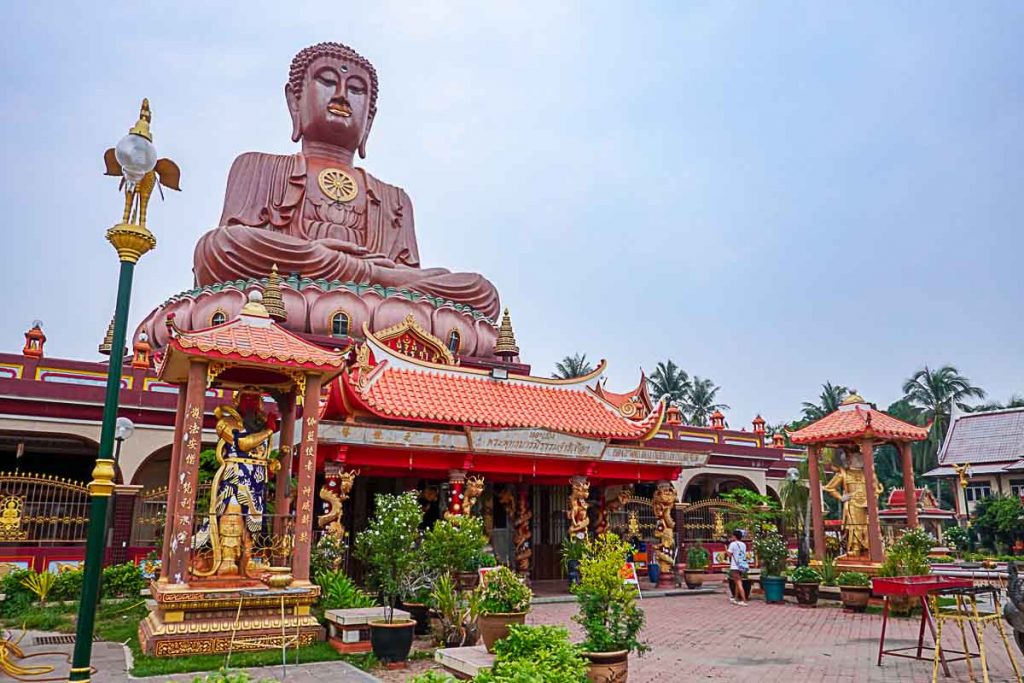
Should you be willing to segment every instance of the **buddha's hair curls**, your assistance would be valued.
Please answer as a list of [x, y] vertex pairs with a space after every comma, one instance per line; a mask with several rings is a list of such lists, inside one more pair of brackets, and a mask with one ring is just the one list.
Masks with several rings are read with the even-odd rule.
[[376, 113], [376, 105], [378, 90], [378, 79], [376, 71], [372, 64], [364, 57], [351, 48], [343, 44], [335, 42], [323, 42], [303, 49], [295, 55], [291, 63], [289, 75], [289, 84], [297, 99], [301, 98], [305, 76], [308, 68], [317, 58], [325, 56], [344, 60], [358, 65], [366, 70], [370, 77], [370, 102], [369, 113], [371, 117]]

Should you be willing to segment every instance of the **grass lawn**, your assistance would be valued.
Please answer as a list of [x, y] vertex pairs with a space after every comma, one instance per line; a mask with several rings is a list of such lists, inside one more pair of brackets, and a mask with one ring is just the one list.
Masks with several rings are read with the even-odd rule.
[[[96, 636], [103, 640], [127, 645], [133, 653], [134, 663], [131, 674], [138, 677], [194, 672], [217, 671], [225, 666], [225, 654], [160, 658], [142, 654], [138, 640], [138, 624], [149, 613], [143, 601], [132, 602], [110, 603], [101, 605], [97, 613], [95, 628]], [[26, 609], [16, 617], [3, 619], [3, 625], [9, 627], [73, 633], [78, 605], [52, 605], [44, 608], [35, 606]], [[339, 660], [344, 660], [364, 670], [372, 669], [377, 663], [372, 654], [360, 655], [341, 655], [326, 643], [316, 643], [298, 650], [299, 663]], [[240, 668], [279, 665], [281, 660], [280, 650], [234, 653], [231, 658], [231, 668]], [[295, 661], [295, 650], [289, 650], [288, 659], [290, 663]]]

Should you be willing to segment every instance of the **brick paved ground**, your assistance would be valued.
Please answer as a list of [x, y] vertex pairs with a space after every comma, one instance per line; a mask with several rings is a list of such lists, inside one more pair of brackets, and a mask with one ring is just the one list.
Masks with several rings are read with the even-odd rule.
[[[746, 607], [731, 606], [723, 594], [704, 596], [648, 599], [643, 605], [648, 618], [647, 635], [653, 650], [642, 658], [631, 658], [629, 682], [634, 683], [712, 680], [717, 681], [755, 681], [759, 683], [809, 683], [914, 682], [931, 680], [931, 663], [887, 657], [880, 668], [875, 663], [882, 616], [847, 614], [837, 607], [800, 608], [794, 604], [769, 605], [755, 599]], [[1013, 672], [994, 626], [986, 629], [987, 652], [991, 657], [991, 681], [1013, 681]], [[890, 619], [886, 647], [902, 647], [916, 643], [919, 620]], [[537, 605], [531, 614], [530, 623], [567, 624], [576, 610], [573, 604]], [[952, 681], [969, 681], [963, 662], [951, 664]], [[956, 639], [943, 637], [943, 643], [953, 648], [960, 635], [958, 630]], [[1018, 663], [1023, 659], [1011, 640]]]

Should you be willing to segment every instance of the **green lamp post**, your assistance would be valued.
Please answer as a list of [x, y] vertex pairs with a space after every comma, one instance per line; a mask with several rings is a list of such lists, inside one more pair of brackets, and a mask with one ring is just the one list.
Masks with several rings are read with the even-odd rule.
[[76, 639], [69, 681], [90, 681], [92, 670], [90, 666], [94, 625], [104, 553], [108, 508], [114, 488], [115, 468], [114, 451], [122, 367], [121, 350], [125, 348], [125, 340], [134, 267], [142, 255], [156, 247], [156, 239], [146, 226], [146, 212], [150, 196], [157, 182], [177, 191], [180, 173], [173, 161], [157, 158], [150, 131], [151, 114], [147, 100], [143, 100], [139, 119], [126, 136], [104, 154], [106, 174], [120, 177], [125, 200], [122, 222], [109, 229], [106, 236], [117, 252], [120, 263], [120, 269], [113, 327], [112, 350], [108, 371], [99, 451], [89, 487], [91, 497], [83, 585], [77, 620]]

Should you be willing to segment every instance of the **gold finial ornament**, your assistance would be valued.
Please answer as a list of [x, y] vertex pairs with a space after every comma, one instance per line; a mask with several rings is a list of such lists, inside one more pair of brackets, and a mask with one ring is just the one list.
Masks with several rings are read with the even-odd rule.
[[268, 282], [266, 286], [263, 290], [263, 298], [262, 302], [266, 310], [272, 319], [282, 323], [287, 320], [287, 313], [283, 301], [280, 284], [281, 280], [277, 269], [277, 265], [273, 264], [272, 269], [268, 277]]
[[95, 496], [111, 496], [115, 487], [114, 481], [115, 475], [115, 462], [111, 459], [101, 458], [96, 460], [95, 466], [92, 472], [93, 479], [88, 484], [90, 495]]
[[150, 127], [152, 116], [148, 101], [143, 99], [138, 120], [116, 147], [108, 149], [104, 154], [105, 174], [122, 178], [119, 189], [124, 191], [125, 199], [122, 221], [108, 231], [107, 238], [116, 249], [120, 260], [135, 263], [147, 252], [156, 247], [156, 239], [146, 227], [148, 203], [153, 190], [161, 186], [180, 191], [180, 169], [172, 160], [164, 158], [157, 159]]
[[519, 348], [516, 342], [514, 332], [510, 318], [509, 309], [505, 308], [501, 323], [498, 330], [498, 334], [494, 349], [494, 354], [509, 360], [519, 355]]

